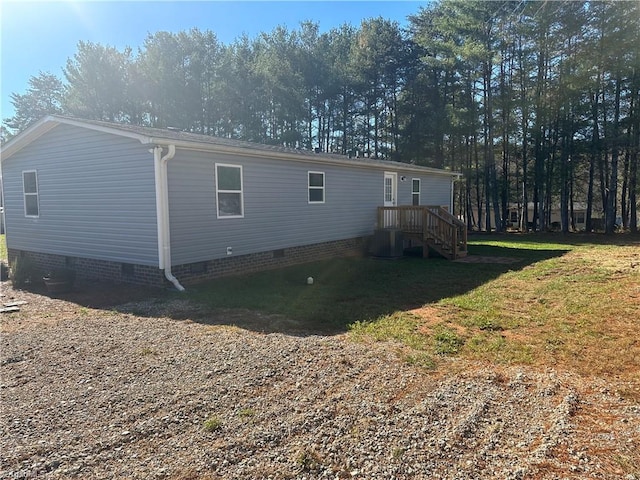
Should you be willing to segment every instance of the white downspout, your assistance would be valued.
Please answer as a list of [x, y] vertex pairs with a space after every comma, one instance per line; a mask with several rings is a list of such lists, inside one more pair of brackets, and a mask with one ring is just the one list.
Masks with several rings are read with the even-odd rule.
[[454, 195], [455, 187], [455, 182], [461, 180], [462, 176], [461, 174], [456, 174], [454, 177], [453, 175], [451, 179], [450, 198], [450, 214], [455, 215], [454, 209], [455, 193]]
[[170, 234], [169, 215], [168, 192], [168, 183], [167, 164], [175, 155], [175, 145], [170, 144], [166, 155], [162, 156], [163, 147], [157, 146], [153, 149], [154, 157], [154, 164], [156, 188], [156, 200], [158, 243], [159, 268], [164, 270], [164, 275], [175, 287], [178, 291], [184, 291], [185, 289], [171, 271]]
[[450, 194], [450, 213], [455, 216], [454, 207], [454, 194], [456, 177], [452, 177], [451, 179]]

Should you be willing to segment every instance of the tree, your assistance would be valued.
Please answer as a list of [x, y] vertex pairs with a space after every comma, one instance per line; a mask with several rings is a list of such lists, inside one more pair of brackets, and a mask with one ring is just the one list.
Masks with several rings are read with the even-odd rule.
[[64, 103], [66, 111], [73, 115], [84, 118], [110, 121], [127, 122], [137, 109], [132, 108], [133, 100], [130, 96], [130, 84], [129, 77], [132, 65], [131, 48], [126, 48], [122, 53], [113, 47], [87, 42], [79, 41], [78, 50], [72, 59], [68, 59], [64, 72], [68, 85]]
[[304, 136], [302, 125], [305, 114], [305, 94], [304, 81], [299, 62], [300, 43], [297, 32], [289, 32], [285, 27], [277, 27], [269, 34], [262, 34], [258, 40], [255, 60], [254, 71], [266, 95], [267, 109], [264, 113], [264, 142], [294, 147], [299, 146]]
[[403, 69], [405, 57], [405, 45], [398, 24], [380, 18], [363, 21], [357, 34], [351, 53], [356, 77], [359, 100], [360, 133], [365, 151], [374, 158], [389, 158], [397, 149], [399, 133], [397, 116], [398, 98], [403, 81]]
[[383, 18], [367, 19], [357, 26], [346, 25], [322, 33], [318, 24], [306, 21], [293, 31], [282, 26], [251, 39], [245, 36], [226, 46], [220, 43], [213, 32], [194, 29], [178, 33], [160, 32], [149, 35], [134, 59], [132, 52], [82, 41], [64, 71], [68, 86], [42, 73], [25, 95], [12, 95], [17, 112], [10, 124], [21, 130], [46, 110], [86, 117], [163, 127], [279, 145], [397, 160], [463, 172], [465, 180], [456, 192], [456, 214], [465, 216], [469, 228], [501, 230], [513, 223], [516, 209], [521, 230], [551, 228], [551, 214], [560, 211], [559, 227], [565, 232], [576, 229], [575, 204], [586, 204], [586, 230], [598, 228], [601, 214], [605, 214], [607, 232], [613, 231], [620, 217], [626, 229], [637, 230], [638, 163], [640, 132], [640, 2], [586, 1], [569, 2], [441, 0], [432, 2], [411, 17], [408, 31]]
[[13, 136], [13, 135], [4, 125], [0, 125], [0, 145], [3, 145], [10, 140]]
[[246, 36], [242, 36], [233, 43], [223, 49], [220, 73], [220, 89], [222, 116], [224, 123], [222, 130], [225, 136], [251, 141], [261, 141], [265, 138], [262, 129], [262, 113], [266, 108], [266, 95], [264, 95], [263, 86], [259, 81], [254, 71], [254, 65], [256, 53], [255, 43]]
[[352, 154], [358, 149], [358, 141], [356, 137], [355, 104], [355, 91], [356, 79], [355, 68], [351, 54], [356, 37], [356, 31], [354, 27], [345, 24], [337, 29], [333, 29], [327, 34], [322, 36], [318, 48], [323, 50], [320, 54], [324, 59], [321, 63], [331, 72], [329, 76], [330, 80], [325, 86], [327, 101], [327, 115], [332, 116], [332, 125], [327, 134], [328, 142], [335, 145], [335, 149], [328, 145], [329, 149], [334, 149], [343, 155]]
[[15, 110], [14, 116], [4, 120], [7, 129], [12, 130], [11, 135], [14, 135], [22, 131], [36, 121], [45, 116], [51, 114], [59, 114], [63, 113], [62, 102], [64, 91], [64, 87], [61, 80], [53, 74], [45, 72], [40, 72], [38, 76], [32, 76], [28, 81], [29, 87], [25, 94], [12, 93], [10, 97]]

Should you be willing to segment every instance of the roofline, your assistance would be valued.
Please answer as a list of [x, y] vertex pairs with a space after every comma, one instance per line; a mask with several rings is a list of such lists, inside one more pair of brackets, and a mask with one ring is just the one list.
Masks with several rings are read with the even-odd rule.
[[52, 120], [52, 116], [46, 116], [39, 120], [11, 139], [4, 145], [0, 149], [0, 161], [5, 160], [39, 137], [55, 127], [58, 124], [45, 125]]
[[0, 156], [4, 161], [38, 138], [51, 130], [61, 124], [65, 124], [130, 138], [135, 139], [144, 144], [150, 143], [150, 137], [133, 132], [128, 132], [122, 129], [98, 125], [70, 118], [53, 115], [47, 115], [33, 124], [8, 142], [0, 149], [1, 154]]
[[422, 173], [430, 173], [436, 175], [461, 178], [461, 173], [442, 169], [384, 160], [360, 159], [323, 156], [316, 157], [312, 156], [307, 157], [300, 154], [259, 149], [254, 150], [249, 147], [232, 146], [219, 144], [150, 136], [131, 131], [115, 126], [99, 125], [78, 119], [53, 115], [48, 115], [35, 123], [26, 130], [8, 142], [0, 151], [0, 159], [4, 161], [44, 134], [61, 124], [65, 124], [137, 140], [142, 144], [164, 146], [173, 145], [177, 148], [196, 151], [215, 152], [261, 158], [266, 158], [307, 163], [319, 163], [333, 165], [384, 170], [396, 169], [407, 172]]
[[175, 140], [155, 137], [149, 137], [152, 144], [162, 146], [174, 145], [178, 149], [200, 151], [212, 151], [234, 155], [258, 158], [267, 158], [288, 161], [295, 161], [303, 163], [318, 163], [341, 166], [348, 166], [360, 168], [373, 168], [383, 170], [395, 169], [417, 173], [430, 173], [445, 176], [461, 177], [462, 173], [393, 161], [378, 161], [369, 159], [339, 158], [304, 156], [298, 154], [263, 150], [253, 150], [249, 148], [224, 145]]

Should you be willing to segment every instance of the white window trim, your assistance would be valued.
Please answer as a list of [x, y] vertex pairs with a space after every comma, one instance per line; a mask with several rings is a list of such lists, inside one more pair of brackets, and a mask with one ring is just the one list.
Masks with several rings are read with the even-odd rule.
[[[39, 202], [39, 188], [37, 170], [26, 170], [22, 172], [23, 196], [24, 214], [26, 218], [39, 218], [40, 207]], [[29, 192], [29, 193], [26, 192], [24, 180], [27, 173], [35, 173], [36, 192], [34, 193]], [[38, 213], [37, 215], [31, 215], [27, 214], [27, 204], [26, 200], [27, 196], [36, 196], [36, 201]]]
[[[413, 199], [414, 195], [418, 194], [418, 201], [417, 205], [419, 206], [421, 203], [421, 179], [419, 178], [412, 178], [411, 181], [411, 186], [412, 186], [411, 190], [411, 194], [412, 206], [413, 204]], [[413, 187], [414, 181], [418, 181], [418, 191], [414, 193]]]
[[[215, 163], [215, 174], [216, 196], [216, 201], [217, 219], [223, 219], [244, 218], [244, 194], [243, 173], [243, 169], [242, 165], [229, 164], [223, 163]], [[240, 170], [240, 190], [220, 190], [218, 184], [218, 167], [225, 167], [236, 168]], [[240, 193], [240, 199], [241, 215], [220, 215], [220, 210], [219, 193]]]
[[[325, 172], [315, 171], [308, 171], [307, 178], [308, 190], [307, 188], [308, 196], [308, 204], [324, 204], [326, 200], [326, 177]], [[314, 186], [310, 186], [310, 178], [311, 174], [317, 174], [322, 175], [323, 181], [322, 187]], [[322, 190], [323, 194], [323, 201], [312, 201], [310, 198], [310, 192], [312, 189], [317, 190]]]

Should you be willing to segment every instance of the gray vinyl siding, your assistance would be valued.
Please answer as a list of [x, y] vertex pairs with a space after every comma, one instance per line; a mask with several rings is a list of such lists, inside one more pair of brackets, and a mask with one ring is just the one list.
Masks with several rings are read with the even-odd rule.
[[398, 181], [398, 205], [412, 205], [412, 179], [417, 178], [421, 179], [420, 186], [420, 205], [429, 205], [448, 206], [450, 209], [451, 197], [451, 176], [433, 175], [427, 175], [411, 173], [406, 174], [402, 173], [406, 176], [406, 181]]
[[[154, 170], [153, 156], [144, 145], [135, 140], [67, 125], [59, 125], [12, 156], [2, 164], [5, 191], [7, 240], [9, 248], [15, 249], [146, 265], [158, 265]], [[37, 170], [39, 202], [39, 218], [24, 218], [22, 175], [23, 170]]]
[[[376, 227], [376, 207], [383, 205], [383, 186], [384, 170], [345, 166], [328, 165], [321, 162], [307, 163], [178, 150], [174, 159], [169, 162], [169, 197], [172, 263], [176, 265], [227, 257], [227, 247], [232, 247], [234, 256], [371, 235]], [[243, 166], [244, 218], [218, 219], [216, 213], [215, 162]], [[449, 205], [451, 176], [423, 176], [421, 204]], [[325, 203], [308, 204], [308, 171], [325, 172]], [[411, 205], [411, 180], [398, 183], [398, 196], [400, 204]]]

